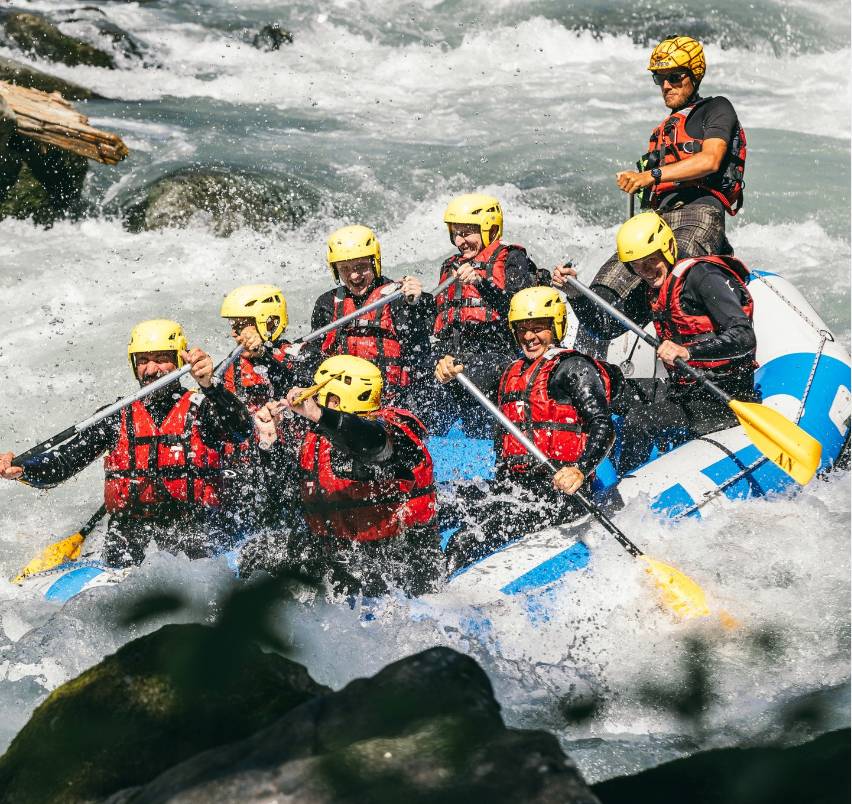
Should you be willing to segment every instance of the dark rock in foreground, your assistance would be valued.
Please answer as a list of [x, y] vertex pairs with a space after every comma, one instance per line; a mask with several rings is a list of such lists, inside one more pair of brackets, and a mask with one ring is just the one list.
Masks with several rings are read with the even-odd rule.
[[[195, 625], [168, 626], [128, 644], [74, 680], [61, 686], [39, 707], [0, 760], [0, 800], [6, 804], [100, 800], [125, 786], [147, 782], [165, 769], [211, 747], [243, 738], [269, 725], [286, 712], [329, 689], [314, 682], [303, 667], [276, 654], [264, 653], [257, 647], [230, 652], [210, 627]], [[210, 674], [218, 668], [224, 672], [213, 685]]]
[[390, 665], [371, 678], [355, 680], [342, 690], [303, 704], [269, 727], [240, 742], [212, 750], [176, 766], [146, 786], [118, 794], [110, 800], [113, 804], [160, 802], [248, 802], [293, 801], [302, 804], [389, 802], [408, 804], [462, 802], [524, 802], [528, 804], [598, 804], [571, 761], [563, 754], [555, 737], [547, 732], [506, 729], [487, 677], [474, 660], [446, 648], [434, 648]]
[[61, 62], [70, 66], [85, 65], [114, 69], [116, 65], [113, 56], [79, 39], [66, 35], [44, 16], [15, 9], [0, 12], [0, 27], [5, 30], [6, 37], [24, 52], [49, 60]]
[[280, 225], [297, 225], [318, 207], [319, 200], [315, 192], [296, 180], [235, 170], [189, 168], [166, 175], [144, 189], [141, 196], [125, 206], [124, 216], [130, 231], [138, 231], [187, 226], [194, 219], [206, 224], [218, 235], [227, 236], [237, 229], [245, 227], [264, 232]]
[[254, 47], [261, 50], [270, 51], [278, 50], [284, 44], [293, 44], [293, 36], [291, 32], [283, 28], [277, 23], [273, 23], [264, 26], [253, 38], [252, 43]]
[[708, 804], [786, 804], [791, 801], [812, 804], [846, 804], [850, 799], [850, 729], [845, 729], [826, 734], [807, 744], [791, 748], [739, 748], [715, 750], [667, 763], [633, 776], [613, 779], [594, 786], [594, 790], [604, 804]]
[[98, 99], [102, 96], [85, 87], [48, 74], [29, 66], [11, 59], [0, 57], [0, 80], [21, 86], [41, 90], [47, 92], [59, 92], [66, 100], [77, 100]]

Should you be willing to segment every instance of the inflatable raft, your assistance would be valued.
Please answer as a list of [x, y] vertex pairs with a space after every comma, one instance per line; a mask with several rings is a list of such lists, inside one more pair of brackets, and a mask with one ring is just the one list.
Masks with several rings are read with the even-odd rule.
[[[774, 274], [753, 270], [749, 286], [755, 302], [754, 321], [758, 346], [756, 379], [765, 405], [775, 408], [822, 443], [821, 472], [830, 469], [850, 447], [850, 356], [792, 283]], [[667, 520], [705, 517], [725, 501], [782, 492], [795, 483], [756, 449], [740, 425], [690, 441], [664, 454], [653, 454], [648, 462], [619, 479], [608, 459], [597, 470], [594, 492], [600, 501], [618, 495], [625, 506], [650, 503], [651, 508]], [[453, 595], [474, 603], [505, 595], [536, 593], [560, 581], [589, 564], [590, 551], [583, 538], [593, 524], [586, 517], [572, 524], [532, 534], [519, 534], [519, 538], [452, 576], [449, 585]], [[443, 437], [431, 437], [429, 444], [435, 463], [437, 481], [446, 488], [454, 481], [492, 477], [495, 459], [491, 442], [467, 438], [456, 428]], [[63, 602], [87, 589], [120, 581], [129, 571], [112, 569], [85, 555], [83, 559], [25, 579], [24, 586], [52, 601]], [[606, 358], [637, 378], [663, 375], [653, 350], [630, 333], [611, 343]], [[571, 344], [576, 334], [576, 319], [566, 335], [566, 343]]]

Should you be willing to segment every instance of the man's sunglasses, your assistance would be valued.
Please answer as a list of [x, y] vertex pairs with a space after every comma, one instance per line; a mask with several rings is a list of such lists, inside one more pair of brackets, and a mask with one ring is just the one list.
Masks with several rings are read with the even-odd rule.
[[687, 70], [665, 73], [653, 73], [653, 82], [658, 86], [662, 86], [664, 82], [668, 81], [672, 85], [680, 84], [691, 73]]

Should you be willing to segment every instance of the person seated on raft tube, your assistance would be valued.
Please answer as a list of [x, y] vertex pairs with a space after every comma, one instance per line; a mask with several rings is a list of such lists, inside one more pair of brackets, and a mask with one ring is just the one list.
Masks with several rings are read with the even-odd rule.
[[[425, 396], [431, 389], [431, 355], [430, 330], [435, 313], [433, 297], [423, 290], [421, 282], [416, 277], [404, 276], [399, 284], [403, 297], [327, 334], [323, 340], [307, 344], [305, 348], [313, 358], [314, 369], [325, 356], [347, 354], [363, 358], [376, 364], [384, 375], [388, 401], [424, 414], [428, 406]], [[374, 232], [366, 226], [354, 225], [338, 229], [329, 236], [327, 243], [327, 262], [338, 287], [324, 293], [316, 301], [311, 320], [311, 329], [316, 330], [397, 289], [395, 281], [383, 275], [380, 244]]]
[[[437, 354], [479, 354], [490, 352], [508, 358], [517, 356], [517, 348], [505, 323], [513, 294], [541, 282], [551, 284], [548, 272], [540, 273], [521, 245], [505, 245], [502, 240], [504, 218], [499, 200], [491, 196], [475, 193], [455, 197], [446, 208], [444, 216], [450, 240], [458, 251], [443, 262], [440, 272], [441, 284], [455, 272], [459, 280], [436, 297], [437, 313], [432, 331], [437, 340]], [[446, 388], [446, 398], [437, 397], [436, 406], [444, 414], [436, 432], [444, 433], [460, 415], [467, 435], [489, 436], [491, 432], [491, 423], [478, 406], [471, 406], [462, 388]]]
[[[660, 90], [669, 114], [651, 134], [648, 151], [640, 160], [641, 171], [625, 170], [615, 175], [618, 187], [626, 193], [640, 193], [643, 208], [658, 211], [674, 232], [681, 258], [733, 254], [725, 233], [725, 214], [735, 215], [742, 206], [746, 152], [745, 135], [731, 102], [722, 96], [702, 98], [698, 90], [707, 68], [701, 43], [689, 37], [682, 36], [664, 40], [652, 52], [648, 68]], [[635, 320], [648, 303], [641, 281], [614, 254], [602, 267], [590, 284], [593, 290]], [[569, 266], [559, 266], [553, 271], [554, 285], [564, 290], [586, 333], [601, 341], [620, 335], [619, 325], [597, 306], [571, 287], [563, 287], [565, 273], [574, 275]]]
[[454, 536], [447, 551], [451, 568], [456, 568], [492, 551], [505, 542], [539, 529], [568, 522], [584, 511], [570, 496], [580, 489], [587, 490], [595, 468], [606, 456], [614, 441], [614, 429], [610, 415], [610, 402], [619, 392], [624, 380], [619, 368], [559, 345], [565, 333], [567, 306], [555, 288], [535, 287], [522, 290], [513, 296], [508, 314], [509, 327], [524, 356], [500, 365], [478, 355], [446, 355], [436, 365], [435, 378], [442, 383], [448, 383], [462, 370], [490, 396], [495, 396], [498, 405], [507, 417], [519, 426], [560, 470], [551, 478], [549, 469], [541, 466], [514, 437], [495, 425], [496, 476], [487, 494], [476, 486], [458, 487], [462, 520], [467, 519], [463, 509], [470, 508], [476, 521], [464, 523], [461, 531]]
[[228, 367], [223, 377], [225, 388], [243, 402], [255, 419], [255, 436], [236, 447], [226, 446], [227, 462], [239, 480], [230, 483], [226, 506], [239, 520], [244, 531], [252, 531], [259, 527], [289, 526], [294, 517], [291, 501], [296, 498], [297, 482], [292, 451], [304, 433], [293, 417], [276, 426], [269, 404], [284, 396], [288, 389], [305, 381], [306, 368], [301, 357], [287, 354], [289, 343], [284, 337], [288, 322], [286, 300], [280, 288], [269, 284], [252, 284], [236, 288], [224, 298], [219, 314], [229, 321], [234, 341], [245, 348], [239, 358]]
[[231, 543], [231, 531], [220, 505], [223, 482], [223, 456], [227, 442], [239, 443], [250, 437], [254, 429], [247, 409], [233, 394], [213, 382], [213, 362], [199, 347], [188, 350], [183, 328], [171, 320], [149, 320], [136, 325], [131, 334], [127, 353], [133, 373], [141, 387], [188, 363], [201, 391], [182, 389], [179, 380], [130, 405], [50, 451], [26, 460], [24, 467], [11, 467], [12, 452], [0, 455], [0, 477], [19, 480], [39, 488], [49, 488], [69, 479], [105, 453], [105, 503], [109, 518], [102, 560], [113, 567], [142, 563], [146, 546], [152, 539], [160, 549], [185, 552], [191, 559], [211, 555]]
[[668, 380], [630, 379], [614, 410], [624, 415], [619, 469], [621, 474], [646, 462], [654, 445], [664, 448], [738, 424], [729, 407], [673, 365], [678, 357], [700, 370], [728, 394], [741, 401], [760, 401], [754, 385], [756, 339], [752, 322], [754, 302], [746, 285], [750, 273], [741, 261], [730, 255], [712, 255], [678, 260], [677, 245], [672, 229], [657, 213], [650, 211], [637, 215], [622, 225], [616, 237], [619, 257], [641, 280], [647, 296], [647, 313], [634, 320], [643, 326], [652, 320], [661, 343], [657, 354], [669, 372]]
[[290, 560], [310, 575], [331, 571], [332, 582], [348, 594], [380, 595], [395, 587], [412, 596], [432, 590], [445, 569], [436, 524], [436, 497], [431, 456], [425, 444], [426, 430], [417, 417], [405, 409], [381, 405], [383, 382], [379, 367], [356, 356], [340, 355], [326, 359], [315, 373], [316, 395], [297, 405], [294, 400], [307, 389], [296, 387], [287, 392], [287, 406], [312, 424], [300, 447], [301, 502], [311, 537], [294, 550]]

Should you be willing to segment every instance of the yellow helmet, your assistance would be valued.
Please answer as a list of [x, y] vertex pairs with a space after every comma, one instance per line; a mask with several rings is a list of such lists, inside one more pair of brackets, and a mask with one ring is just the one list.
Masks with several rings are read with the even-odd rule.
[[[451, 200], [444, 213], [444, 221], [448, 226], [453, 223], [460, 224], [475, 224], [479, 227], [484, 246], [488, 246], [494, 240], [501, 239], [503, 228], [503, 214], [499, 200], [487, 195], [474, 193], [459, 196]], [[491, 228], [496, 225], [498, 229], [495, 237], [491, 238]], [[450, 239], [454, 242], [451, 234]]]
[[705, 74], [706, 66], [703, 48], [699, 42], [689, 36], [682, 36], [667, 39], [659, 43], [652, 52], [649, 63], [648, 70], [653, 72], [678, 67], [684, 67], [690, 71], [696, 84], [700, 82]]
[[335, 266], [335, 262], [369, 256], [373, 258], [375, 276], [381, 276], [381, 252], [379, 242], [374, 232], [368, 227], [361, 225], [353, 225], [340, 228], [332, 233], [328, 239], [327, 261], [336, 281], [340, 280]]
[[657, 251], [661, 251], [666, 260], [673, 266], [677, 259], [677, 243], [672, 230], [663, 218], [653, 211], [646, 211], [627, 220], [619, 229], [616, 238], [618, 257], [625, 264], [648, 256]]
[[382, 374], [378, 367], [363, 358], [350, 355], [335, 355], [323, 361], [318, 368], [314, 376], [314, 381], [318, 384], [328, 379], [331, 374], [334, 378], [321, 388], [317, 395], [317, 402], [325, 407], [329, 394], [334, 394], [340, 399], [339, 410], [350, 413], [365, 413], [379, 409], [383, 384]]
[[136, 325], [131, 332], [128, 348], [128, 360], [135, 373], [136, 368], [134, 358], [135, 354], [146, 352], [176, 351], [176, 364], [179, 369], [184, 364], [179, 351], [187, 349], [187, 341], [181, 325], [175, 321], [163, 319], [143, 321]]
[[518, 322], [534, 319], [549, 318], [553, 321], [552, 327], [556, 341], [560, 343], [564, 335], [567, 316], [567, 307], [558, 291], [554, 288], [542, 286], [537, 286], [524, 289], [514, 294], [511, 299], [508, 316], [509, 325], [515, 335], [515, 329], [514, 325]]
[[[263, 341], [274, 341], [286, 328], [288, 324], [286, 301], [282, 292], [278, 287], [268, 284], [253, 284], [239, 287], [232, 291], [224, 298], [220, 311], [221, 316], [227, 318], [252, 318]], [[270, 330], [270, 319], [279, 319]]]

